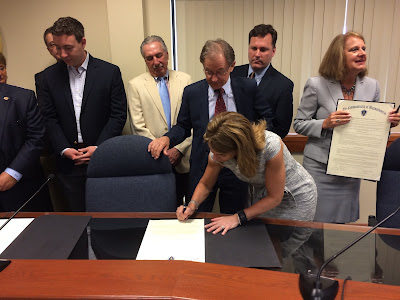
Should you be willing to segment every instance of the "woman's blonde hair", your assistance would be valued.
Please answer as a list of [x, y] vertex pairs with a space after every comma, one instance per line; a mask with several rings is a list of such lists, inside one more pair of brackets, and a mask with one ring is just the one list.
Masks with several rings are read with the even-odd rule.
[[225, 112], [219, 114], [208, 124], [206, 132], [204, 135], [204, 140], [208, 143], [209, 147], [218, 153], [226, 154], [227, 153], [236, 152], [238, 166], [241, 173], [245, 176], [250, 178], [256, 176], [257, 168], [259, 163], [257, 155], [265, 147], [265, 135], [266, 123], [264, 120], [252, 125], [249, 120], [239, 113], [233, 112]]
[[[339, 81], [343, 80], [347, 73], [347, 69], [346, 64], [344, 52], [346, 42], [349, 37], [357, 37], [361, 39], [365, 42], [364, 37], [360, 34], [352, 31], [345, 34], [340, 34], [335, 37], [332, 41], [328, 48], [320, 65], [319, 70], [320, 75], [327, 79], [333, 79]], [[367, 69], [365, 69], [358, 74], [361, 78], [367, 75]]]

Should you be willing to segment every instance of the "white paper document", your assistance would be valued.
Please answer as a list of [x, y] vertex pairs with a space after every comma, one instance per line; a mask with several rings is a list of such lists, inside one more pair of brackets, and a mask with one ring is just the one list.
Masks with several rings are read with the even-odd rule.
[[388, 112], [394, 108], [394, 104], [390, 103], [344, 100], [339, 100], [337, 110], [342, 110], [350, 112], [351, 116], [350, 122], [344, 125], [335, 127], [333, 131], [332, 139], [327, 169], [327, 174], [378, 181], [380, 180], [383, 162], [390, 130], [390, 123], [388, 120]]
[[200, 262], [205, 262], [205, 238], [204, 219], [190, 219], [185, 222], [175, 219], [173, 220], [150, 220], [136, 258], [138, 260], [182, 260]]
[[[34, 219], [35, 218], [15, 218], [10, 221], [0, 232], [0, 253], [2, 253], [18, 236]], [[8, 219], [0, 219], [0, 226], [2, 226], [7, 220]]]

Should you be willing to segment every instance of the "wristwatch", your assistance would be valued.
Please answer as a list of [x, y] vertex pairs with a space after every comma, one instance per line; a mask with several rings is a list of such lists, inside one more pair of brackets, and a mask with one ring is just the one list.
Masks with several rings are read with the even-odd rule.
[[248, 220], [244, 211], [242, 210], [237, 212], [239, 220], [239, 224], [242, 225], [246, 223], [247, 221], [248, 223]]

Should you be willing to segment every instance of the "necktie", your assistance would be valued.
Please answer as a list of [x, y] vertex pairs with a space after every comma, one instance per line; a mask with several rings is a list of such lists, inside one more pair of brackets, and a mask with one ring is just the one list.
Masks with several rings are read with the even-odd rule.
[[248, 78], [253, 79], [255, 78], [255, 72], [252, 72], [248, 77]]
[[215, 115], [219, 114], [219, 113], [227, 111], [226, 110], [226, 108], [225, 103], [223, 97], [224, 90], [221, 88], [222, 89], [218, 89], [214, 91], [218, 93], [218, 95], [215, 108]]
[[158, 79], [160, 82], [159, 92], [167, 122], [168, 128], [169, 131], [171, 128], [171, 110], [169, 94], [164, 77], [158, 78]]

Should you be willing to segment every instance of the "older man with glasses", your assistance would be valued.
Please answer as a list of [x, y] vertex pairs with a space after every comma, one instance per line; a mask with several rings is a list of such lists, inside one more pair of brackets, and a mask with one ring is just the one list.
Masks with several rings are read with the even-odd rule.
[[[256, 82], [246, 78], [230, 78], [230, 74], [235, 66], [235, 56], [234, 51], [228, 43], [221, 39], [207, 41], [203, 47], [200, 56], [200, 61], [203, 65], [206, 79], [197, 82], [186, 87], [183, 94], [182, 103], [176, 125], [172, 127], [170, 131], [163, 136], [152, 141], [149, 146], [149, 151], [156, 160], [163, 150], [166, 155], [169, 148], [180, 143], [193, 132], [192, 151], [190, 161], [190, 195], [192, 195], [195, 188], [202, 176], [206, 168], [209, 154], [209, 149], [203, 138], [207, 125], [216, 114], [225, 111], [232, 111], [241, 113], [252, 122], [258, 119], [264, 118], [267, 114], [267, 107], [256, 94]], [[199, 211], [212, 211], [217, 191], [219, 189], [220, 212], [231, 214], [243, 209], [247, 198], [247, 184], [242, 182], [228, 169], [224, 169], [220, 174], [214, 187], [206, 201], [199, 207]]]

